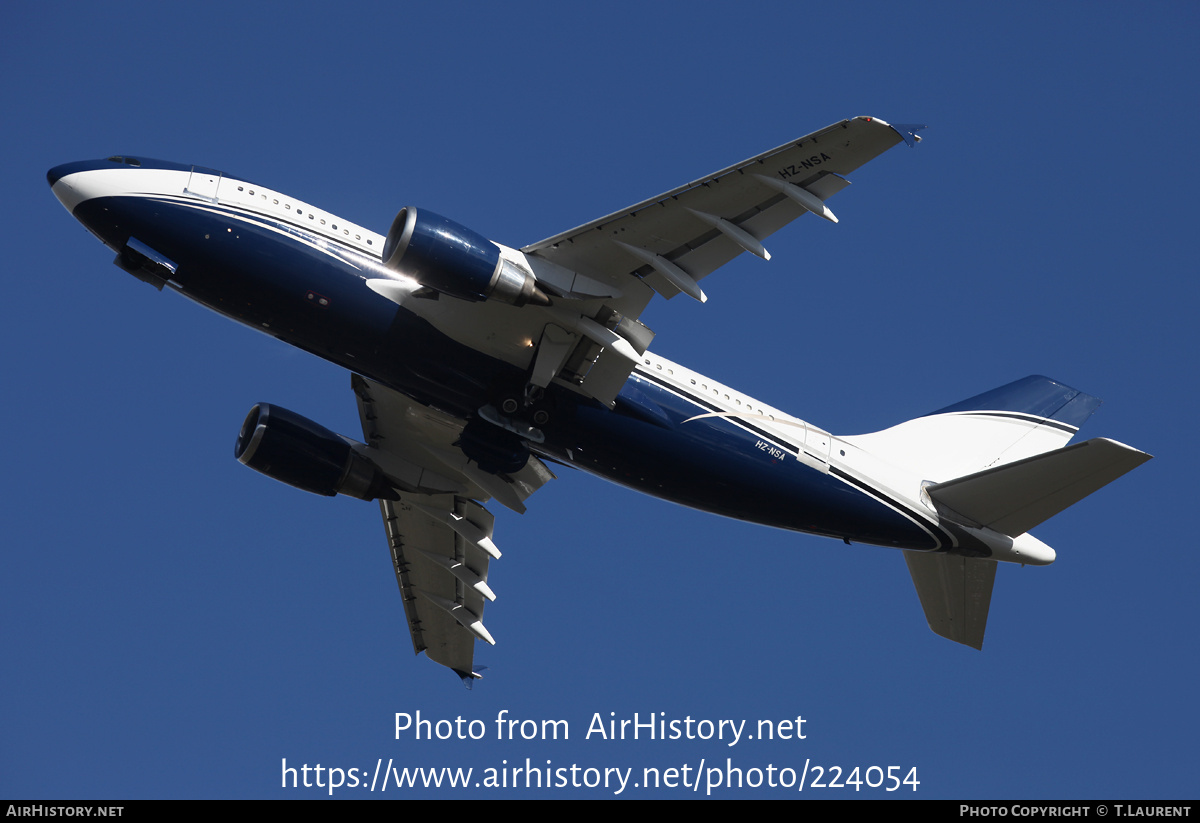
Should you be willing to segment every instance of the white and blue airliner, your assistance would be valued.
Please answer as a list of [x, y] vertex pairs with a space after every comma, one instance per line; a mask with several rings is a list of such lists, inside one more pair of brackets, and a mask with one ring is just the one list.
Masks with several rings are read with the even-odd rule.
[[115, 253], [118, 267], [161, 290], [165, 288], [350, 370], [363, 430], [362, 441], [341, 436], [287, 409], [262, 403], [251, 409], [236, 440], [235, 457], [253, 469], [309, 492], [378, 500], [414, 648], [472, 682], [475, 641], [495, 642], [482, 622], [490, 561], [499, 558], [488, 501], [523, 513], [526, 500], [566, 465], [680, 504], [755, 523], [902, 550], [930, 627], [940, 636], [981, 649], [997, 563], [1049, 565], [1056, 552], [1028, 532], [1040, 523], [1149, 459], [1149, 455], [1109, 439], [1068, 443], [1099, 403], [1098, 399], [1043, 376], [1025, 378], [877, 433], [841, 437], [650, 352], [653, 333], [639, 318], [655, 295], [706, 300], [701, 280], [743, 251], [769, 260], [764, 240], [806, 213], [837, 222], [826, 201], [849, 184], [845, 176], [901, 141], [914, 146], [919, 128], [856, 116], [569, 231], [521, 248], [504, 246], [427, 209], [405, 207], [384, 236], [271, 188], [209, 168], [131, 156], [67, 163], [47, 173], [54, 194], [73, 216]]

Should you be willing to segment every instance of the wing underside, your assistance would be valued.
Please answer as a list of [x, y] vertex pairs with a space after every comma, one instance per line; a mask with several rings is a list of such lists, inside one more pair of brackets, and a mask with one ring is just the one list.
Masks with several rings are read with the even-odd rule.
[[668, 299], [681, 292], [705, 300], [697, 282], [745, 250], [770, 259], [761, 241], [808, 211], [837, 222], [823, 202], [849, 184], [844, 176], [903, 140], [912, 143], [920, 126], [892, 126], [877, 118], [859, 117], [845, 120], [637, 204], [526, 247], [522, 251], [621, 288], [638, 278]]
[[669, 299], [682, 293], [704, 303], [707, 299], [699, 281], [743, 252], [771, 259], [762, 241], [809, 211], [834, 223], [837, 219], [824, 202], [850, 183], [844, 176], [902, 141], [915, 145], [920, 126], [894, 126], [874, 117], [856, 117], [840, 122], [636, 204], [521, 249], [523, 259], [549, 294], [555, 295], [555, 304], [547, 309], [559, 328], [547, 327], [538, 348], [533, 372], [540, 386], [552, 379], [610, 406], [654, 334], [638, 320], [655, 293]]
[[[415, 652], [425, 651], [430, 659], [453, 670], [465, 679], [473, 675], [474, 640], [494, 641], [482, 622], [483, 605], [494, 596], [487, 584], [490, 539], [493, 516], [475, 501], [452, 495], [437, 495], [418, 498], [403, 493], [399, 501], [380, 501], [393, 567], [400, 590]], [[472, 542], [452, 528], [451, 523], [472, 528], [488, 538], [484, 545]]]
[[368, 457], [384, 472], [399, 494], [398, 500], [379, 500], [394, 569], [415, 651], [456, 671], [468, 686], [476, 675], [473, 656], [476, 639], [495, 644], [482, 620], [485, 603], [496, 598], [488, 583], [489, 562], [501, 556], [492, 539], [494, 516], [481, 504], [492, 498], [515, 511], [524, 511], [524, 500], [554, 476], [542, 462], [532, 455], [524, 468], [512, 475], [485, 473], [468, 460], [457, 445], [466, 422], [427, 406], [371, 380], [355, 375], [351, 381], [357, 397]]

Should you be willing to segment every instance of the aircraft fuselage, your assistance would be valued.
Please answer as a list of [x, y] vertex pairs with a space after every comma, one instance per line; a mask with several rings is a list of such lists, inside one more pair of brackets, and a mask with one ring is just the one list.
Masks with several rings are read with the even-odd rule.
[[[364, 285], [368, 279], [402, 280], [379, 262], [384, 237], [276, 191], [208, 169], [144, 159], [125, 158], [66, 164], [47, 175], [57, 196], [78, 220], [128, 263], [143, 263], [142, 274], [228, 317], [372, 379], [428, 405], [467, 419], [506, 388], [524, 381], [537, 320], [534, 307], [413, 296], [397, 304]], [[920, 477], [881, 462], [827, 432], [646, 351], [611, 408], [556, 384], [547, 387], [547, 404], [554, 410], [534, 453], [655, 496], [738, 519], [861, 542], [919, 550], [953, 549], [963, 543], [920, 498]], [[505, 329], [505, 334], [474, 339], [473, 329]]]

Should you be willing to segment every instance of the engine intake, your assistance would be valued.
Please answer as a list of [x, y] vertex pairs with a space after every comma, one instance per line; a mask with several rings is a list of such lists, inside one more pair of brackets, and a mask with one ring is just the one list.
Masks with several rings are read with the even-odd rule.
[[306, 491], [326, 496], [342, 494], [364, 500], [383, 499], [398, 500], [398, 494], [375, 464], [355, 451], [351, 443], [313, 421], [279, 406], [258, 403], [251, 409], [240, 430], [235, 447], [235, 457], [243, 464], [272, 478]]
[[518, 306], [528, 304], [549, 305], [550, 301], [531, 273], [502, 258], [498, 246], [481, 235], [449, 219], [428, 211], [405, 206], [397, 215], [388, 233], [383, 250], [383, 262], [389, 269], [414, 278], [423, 285], [445, 294], [474, 302], [492, 299]]

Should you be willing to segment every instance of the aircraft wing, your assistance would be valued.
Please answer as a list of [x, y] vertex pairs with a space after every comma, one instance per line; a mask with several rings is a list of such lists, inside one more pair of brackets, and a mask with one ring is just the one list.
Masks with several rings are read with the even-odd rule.
[[357, 398], [368, 455], [398, 488], [399, 500], [379, 500], [391, 556], [415, 652], [425, 651], [429, 658], [454, 670], [469, 688], [476, 673], [473, 662], [475, 640], [495, 643], [482, 621], [485, 603], [496, 598], [487, 582], [489, 562], [501, 556], [492, 539], [494, 517], [480, 502], [493, 498], [515, 510], [524, 512], [524, 500], [554, 475], [533, 455], [526, 466], [514, 475], [487, 474], [470, 464], [457, 446], [465, 422], [355, 374], [352, 383]]
[[[876, 118], [859, 117], [845, 120], [667, 192], [522, 249], [526, 253], [598, 280], [622, 293], [638, 278], [668, 299], [682, 292], [702, 301], [706, 299], [697, 282], [745, 250], [770, 259], [761, 241], [808, 211], [837, 222], [824, 201], [850, 183], [843, 177], [901, 141], [914, 145], [923, 126], [890, 125]], [[635, 315], [641, 309], [622, 307], [626, 313]]]

